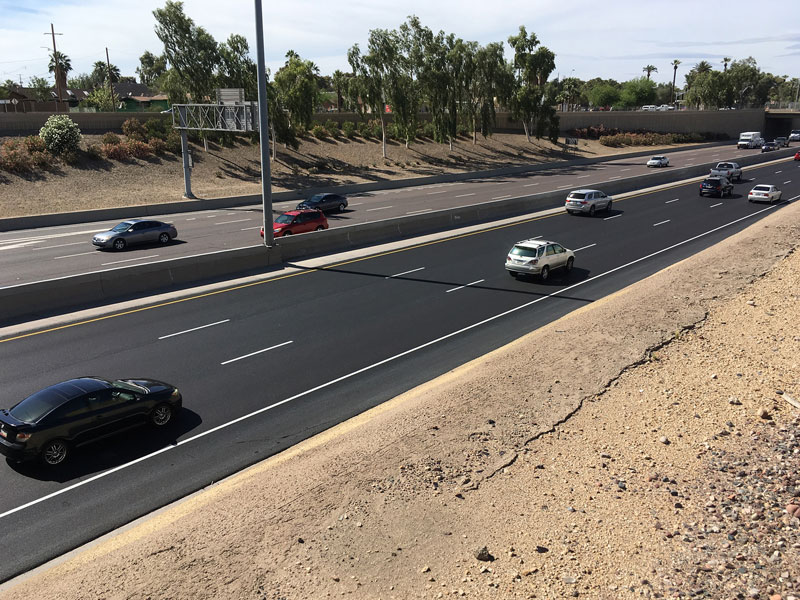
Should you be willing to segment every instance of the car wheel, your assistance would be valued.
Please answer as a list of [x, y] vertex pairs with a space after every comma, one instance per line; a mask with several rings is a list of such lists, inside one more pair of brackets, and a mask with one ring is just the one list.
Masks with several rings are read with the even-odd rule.
[[124, 239], [118, 238], [114, 240], [112, 245], [114, 250], [120, 251], [125, 249], [126, 245], [126, 243]]
[[570, 272], [573, 268], [574, 264], [574, 257], [570, 257], [567, 262], [565, 266], [565, 270], [566, 272]]
[[168, 233], [163, 233], [159, 235], [158, 241], [163, 245], [165, 245], [169, 243], [171, 239]]
[[612, 207], [612, 202], [610, 199], [606, 206], [605, 211], [610, 214]]
[[594, 217], [596, 212], [595, 206], [593, 205], [590, 207], [589, 214], [590, 217]]
[[346, 208], [346, 206], [344, 203], [340, 203], [338, 207], [338, 211], [340, 212], [344, 212]]
[[150, 414], [150, 423], [156, 427], [164, 427], [172, 420], [173, 412], [173, 408], [168, 404], [163, 403], [156, 406]]
[[540, 277], [542, 281], [546, 281], [549, 277], [549, 268], [547, 265], [543, 266], [540, 273]]
[[752, 198], [748, 198], [748, 202], [752, 203], [753, 201], [753, 199]]
[[41, 459], [47, 466], [54, 466], [64, 462], [68, 455], [69, 447], [66, 441], [59, 439], [55, 439], [45, 444], [41, 452]]
[[323, 226], [319, 226], [314, 230], [316, 231], [320, 231], [324, 230], [324, 227]]
[[283, 238], [284, 237], [292, 235], [292, 232], [288, 230], [282, 233]]

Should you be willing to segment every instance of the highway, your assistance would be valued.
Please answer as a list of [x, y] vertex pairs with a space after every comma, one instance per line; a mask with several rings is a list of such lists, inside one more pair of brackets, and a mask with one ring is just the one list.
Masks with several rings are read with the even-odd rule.
[[[175, 224], [179, 234], [177, 241], [167, 246], [139, 246], [123, 252], [100, 251], [90, 244], [93, 233], [109, 229], [120, 221], [105, 221], [0, 233], [0, 288], [56, 278], [160, 261], [221, 250], [248, 247], [260, 243], [261, 209], [260, 205], [218, 210], [163, 215], [161, 219]], [[647, 176], [657, 171], [646, 167], [647, 157], [610, 159], [598, 164], [578, 166], [553, 165], [524, 175], [490, 178], [362, 193], [350, 196], [348, 211], [328, 215], [330, 226], [336, 227], [428, 212], [435, 210], [561, 190], [566, 195], [571, 188], [590, 187], [602, 188], [603, 184], [630, 178], [641, 180], [641, 187], [647, 187]], [[691, 148], [668, 153], [671, 163], [667, 169], [735, 159], [761, 152], [757, 150], [738, 150], [733, 144], [705, 148]], [[295, 208], [297, 201], [276, 203], [274, 208], [279, 211]], [[768, 155], [776, 158], [787, 155], [789, 150], [785, 149]]]
[[[257, 284], [20, 336], [0, 338], [0, 384], [5, 405], [57, 381], [88, 373], [111, 378], [141, 376], [161, 379], [181, 387], [185, 409], [172, 433], [158, 437], [149, 429], [141, 429], [74, 453], [71, 462], [56, 470], [33, 465], [2, 464], [4, 484], [0, 493], [0, 539], [8, 550], [0, 568], [2, 581], [203, 487], [515, 339], [575, 309], [622, 288], [727, 237], [782, 206], [747, 203], [752, 182], [736, 184], [733, 198], [699, 198], [695, 182], [615, 201], [612, 213], [591, 218], [562, 214], [532, 218], [434, 242], [269, 279]], [[557, 241], [577, 252], [573, 273], [554, 273], [548, 282], [511, 278], [503, 268], [506, 253], [515, 241], [537, 236]], [[800, 197], [800, 162], [749, 169], [748, 177], [763, 183], [777, 182], [784, 191], [783, 203]]]

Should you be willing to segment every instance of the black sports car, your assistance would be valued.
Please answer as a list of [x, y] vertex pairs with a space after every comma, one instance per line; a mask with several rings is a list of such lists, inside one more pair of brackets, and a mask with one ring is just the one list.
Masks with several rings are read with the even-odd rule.
[[52, 385], [26, 398], [9, 409], [0, 409], [0, 452], [11, 460], [21, 462], [38, 458], [48, 465], [57, 465], [66, 459], [72, 448], [102, 439], [147, 422], [158, 428], [167, 426], [182, 406], [182, 397], [177, 388], [169, 384], [149, 379], [130, 379], [110, 381], [97, 377], [81, 377]]

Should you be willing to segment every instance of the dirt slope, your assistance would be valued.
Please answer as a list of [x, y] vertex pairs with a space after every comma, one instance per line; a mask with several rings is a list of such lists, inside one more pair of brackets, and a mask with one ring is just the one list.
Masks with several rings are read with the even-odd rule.
[[455, 597], [484, 598], [800, 598], [799, 521], [785, 510], [800, 493], [798, 411], [787, 400], [800, 398], [798, 359], [800, 355], [800, 254], [794, 252], [800, 232], [800, 205], [789, 206], [723, 243], [600, 302], [589, 305], [532, 334], [268, 460], [0, 594], [0, 598], [164, 598], [297, 599], [339, 597], [396, 599]]

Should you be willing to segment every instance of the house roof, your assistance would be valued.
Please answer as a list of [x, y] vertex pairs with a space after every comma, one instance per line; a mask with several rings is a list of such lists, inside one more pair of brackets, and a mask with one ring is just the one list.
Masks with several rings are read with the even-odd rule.
[[130, 82], [120, 82], [113, 84], [114, 93], [121, 98], [134, 96], [139, 97], [147, 96], [150, 97], [154, 95], [145, 84]]

